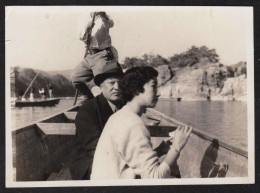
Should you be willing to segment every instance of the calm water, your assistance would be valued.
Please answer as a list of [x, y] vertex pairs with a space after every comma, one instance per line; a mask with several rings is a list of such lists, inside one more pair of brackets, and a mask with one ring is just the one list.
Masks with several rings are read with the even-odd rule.
[[[228, 143], [244, 149], [248, 148], [247, 147], [247, 102], [222, 102], [210, 101], [212, 102], [204, 101], [185, 101], [179, 102], [168, 100], [160, 100], [155, 108], [156, 109], [178, 120], [188, 124], [192, 126], [202, 130], [215, 135], [219, 139]], [[73, 104], [73, 100], [61, 100], [57, 106], [53, 107], [31, 107], [15, 108], [11, 109], [12, 129], [14, 130], [23, 126], [27, 125], [31, 122], [45, 117], [69, 108]]]
[[165, 100], [160, 100], [155, 108], [156, 109], [182, 122], [190, 125], [198, 129], [200, 129], [214, 135], [218, 139], [246, 150], [247, 148], [247, 102], [237, 102], [209, 101], [184, 101], [180, 102]]

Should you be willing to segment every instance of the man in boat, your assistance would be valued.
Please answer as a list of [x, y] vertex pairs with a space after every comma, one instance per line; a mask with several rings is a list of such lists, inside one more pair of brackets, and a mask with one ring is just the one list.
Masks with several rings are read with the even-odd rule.
[[90, 179], [90, 176], [92, 168], [93, 157], [95, 152], [96, 146], [102, 131], [109, 117], [116, 111], [121, 107], [120, 102], [119, 96], [118, 83], [120, 79], [123, 74], [122, 70], [118, 62], [111, 62], [106, 64], [97, 66], [93, 68], [94, 80], [95, 84], [100, 87], [101, 94], [89, 100], [86, 100], [80, 108], [77, 115], [75, 120], [76, 128], [76, 136], [75, 145], [72, 152], [70, 162], [70, 170], [71, 176], [73, 180], [85, 180]]
[[53, 87], [51, 83], [49, 85], [49, 94], [50, 98], [53, 98], [53, 93], [52, 95], [53, 89]]
[[23, 95], [24, 95], [24, 90], [20, 90], [19, 88], [18, 93], [18, 100], [21, 100]]

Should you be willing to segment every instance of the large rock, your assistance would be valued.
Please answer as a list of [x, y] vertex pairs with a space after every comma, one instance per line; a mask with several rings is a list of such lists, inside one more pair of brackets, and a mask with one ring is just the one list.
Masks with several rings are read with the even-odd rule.
[[167, 65], [163, 65], [156, 68], [156, 70], [157, 70], [159, 74], [158, 75], [158, 86], [160, 86], [164, 85], [172, 78], [173, 74], [170, 67]]
[[243, 74], [246, 74], [247, 70], [246, 72], [246, 62], [240, 62], [231, 66], [232, 67], [234, 71], [234, 75], [235, 77], [239, 76]]
[[214, 100], [233, 100], [233, 98], [238, 101], [246, 101], [247, 95], [247, 80], [244, 74], [241, 75], [237, 77], [229, 78], [225, 81], [225, 82], [224, 86], [219, 94], [213, 97]]
[[[161, 86], [160, 85], [159, 91], [162, 98], [176, 97], [178, 95], [182, 96], [182, 100], [206, 100], [207, 96], [210, 95], [212, 100], [230, 100], [231, 95], [233, 86], [233, 96], [235, 100], [246, 100], [246, 68], [245, 63], [239, 63], [235, 66], [224, 66], [220, 64], [213, 64], [209, 63], [209, 64], [199, 67], [188, 67], [180, 69], [176, 71], [172, 80]], [[238, 74], [241, 74], [235, 77], [233, 77]]]

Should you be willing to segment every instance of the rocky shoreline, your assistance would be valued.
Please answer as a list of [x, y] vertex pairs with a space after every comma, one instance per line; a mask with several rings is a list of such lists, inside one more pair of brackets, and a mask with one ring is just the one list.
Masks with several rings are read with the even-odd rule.
[[[200, 62], [192, 66], [180, 67], [173, 68], [168, 65], [160, 65], [155, 69], [159, 72], [158, 79], [159, 91], [161, 95], [160, 98], [165, 99], [181, 97], [183, 101], [205, 101], [209, 95], [212, 101], [230, 101], [234, 99], [236, 101], [247, 101], [247, 85], [246, 62], [242, 62], [229, 66], [218, 63], [211, 63], [207, 60], [201, 58]], [[63, 71], [52, 73], [42, 71], [34, 84], [36, 88], [46, 88], [46, 82], [52, 83], [54, 90], [54, 95], [61, 97], [71, 97], [75, 96], [75, 89], [72, 84], [70, 78], [71, 71]], [[25, 90], [36, 73], [36, 70], [30, 69], [20, 69], [17, 75], [15, 92], [19, 94], [19, 90]], [[93, 85], [95, 84], [91, 82], [88, 84], [95, 96], [100, 93], [99, 87]]]
[[[236, 101], [247, 101], [247, 88], [246, 67], [246, 63], [241, 62], [233, 66], [224, 66], [217, 64], [208, 64], [203, 66], [197, 67], [187, 67], [182, 69], [178, 69], [173, 73], [174, 75], [169, 80], [170, 69], [167, 70], [157, 69], [159, 72], [158, 80], [159, 84], [159, 91], [161, 95], [160, 98], [164, 99], [181, 97], [185, 101], [202, 101], [206, 100], [209, 95], [212, 101], [232, 101], [233, 99]], [[168, 76], [164, 74], [168, 74]], [[167, 77], [167, 81], [165, 77]]]

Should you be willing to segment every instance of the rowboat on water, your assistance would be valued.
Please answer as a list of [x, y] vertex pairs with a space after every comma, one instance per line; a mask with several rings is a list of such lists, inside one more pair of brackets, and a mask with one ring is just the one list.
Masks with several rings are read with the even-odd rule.
[[172, 97], [168, 98], [158, 98], [161, 100], [167, 100], [170, 101], [168, 100], [173, 101], [181, 102], [182, 98], [181, 97], [175, 98]]
[[[75, 125], [75, 119], [79, 106], [74, 106], [64, 111], [32, 123], [27, 126], [20, 128], [12, 132], [13, 161], [14, 175], [14, 181], [44, 181], [71, 180], [68, 166], [70, 154], [72, 150], [76, 132]], [[248, 152], [228, 144], [222, 142], [213, 136], [198, 129], [194, 128], [189, 140], [179, 156], [177, 162], [172, 170], [172, 176], [178, 178], [197, 178], [220, 177], [243, 177], [248, 176]], [[169, 137], [168, 133], [175, 130], [178, 125], [186, 125], [164, 114], [153, 109], [148, 109], [142, 117], [151, 135], [151, 140], [154, 148], [158, 146], [163, 140]]]
[[182, 98], [181, 99], [180, 92], [180, 88], [179, 90], [178, 88], [176, 92], [176, 88], [174, 90], [172, 85], [173, 84], [171, 84], [169, 96], [170, 97], [166, 99], [170, 100], [168, 99], [173, 100], [179, 102], [180, 102]]
[[182, 98], [180, 97], [176, 97], [178, 98], [169, 98], [172, 100], [176, 100], [174, 101], [180, 102]]
[[31, 101], [32, 100], [16, 100], [15, 103], [15, 107], [21, 107], [38, 106], [54, 106], [59, 103], [60, 99], [61, 98], [47, 98], [45, 99], [35, 99]]
[[[18, 98], [15, 97], [18, 95], [20, 95], [16, 93], [16, 81], [18, 72], [16, 68], [12, 69], [12, 71], [13, 71], [10, 76], [11, 80], [11, 105], [14, 107], [23, 107], [42, 106], [42, 107], [49, 106], [54, 106], [60, 102], [60, 98], [54, 98], [52, 95], [52, 85], [50, 89], [47, 83], [47, 88], [49, 97], [46, 97], [47, 93], [43, 88], [40, 90], [39, 91], [42, 96], [41, 98], [34, 98], [34, 91], [35, 89], [33, 85], [34, 82], [40, 73], [40, 71], [37, 72], [37, 73], [28, 86], [26, 90], [22, 95], [23, 96], [18, 96]], [[28, 93], [31, 88], [30, 98], [28, 99], [25, 98], [26, 94]]]

